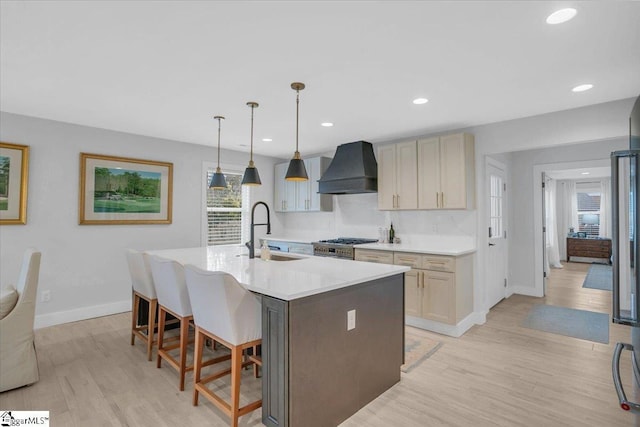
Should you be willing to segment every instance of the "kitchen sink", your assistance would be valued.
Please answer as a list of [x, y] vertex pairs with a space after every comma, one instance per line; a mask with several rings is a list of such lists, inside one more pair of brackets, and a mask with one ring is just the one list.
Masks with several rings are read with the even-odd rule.
[[279, 255], [271, 254], [271, 256], [270, 260], [273, 261], [289, 261], [300, 260], [304, 258], [291, 257], [287, 256], [283, 256]]

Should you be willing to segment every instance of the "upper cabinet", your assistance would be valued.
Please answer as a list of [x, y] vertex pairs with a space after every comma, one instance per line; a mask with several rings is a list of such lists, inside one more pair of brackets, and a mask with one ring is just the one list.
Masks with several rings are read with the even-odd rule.
[[378, 149], [378, 206], [380, 210], [429, 209], [473, 209], [475, 205], [475, 171], [474, 138], [471, 134], [462, 133], [384, 146]]
[[383, 210], [418, 209], [417, 185], [418, 167], [416, 159], [416, 140], [407, 142], [384, 146], [378, 149], [378, 209]]
[[297, 212], [328, 211], [332, 211], [332, 195], [328, 194], [318, 194], [318, 181], [330, 163], [331, 159], [324, 157], [316, 157], [303, 160], [309, 177], [308, 181], [286, 181], [285, 178], [289, 163], [283, 163], [275, 165], [274, 203], [276, 212]]
[[475, 205], [475, 170], [474, 139], [473, 135], [462, 133], [421, 140], [417, 141], [418, 153], [418, 209], [473, 209]]

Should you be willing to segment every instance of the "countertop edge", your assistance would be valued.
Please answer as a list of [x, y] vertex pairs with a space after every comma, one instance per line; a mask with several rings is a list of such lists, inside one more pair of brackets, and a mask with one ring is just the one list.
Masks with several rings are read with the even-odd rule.
[[402, 252], [410, 252], [414, 253], [427, 254], [451, 256], [461, 256], [477, 252], [475, 248], [468, 248], [457, 250], [446, 250], [423, 248], [412, 246], [403, 246], [403, 244], [375, 243], [363, 244], [355, 246], [356, 249], [363, 249], [383, 251]]

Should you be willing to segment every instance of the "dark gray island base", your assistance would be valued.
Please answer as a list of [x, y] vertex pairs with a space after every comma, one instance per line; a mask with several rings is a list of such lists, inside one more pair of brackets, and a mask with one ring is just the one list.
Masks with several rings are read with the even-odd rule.
[[[289, 301], [262, 295], [262, 320], [263, 392], [262, 421], [266, 426], [298, 427], [335, 427], [399, 381], [404, 354], [404, 273], [391, 276], [323, 293]], [[356, 310], [356, 329], [347, 330], [347, 314], [348, 310]]]

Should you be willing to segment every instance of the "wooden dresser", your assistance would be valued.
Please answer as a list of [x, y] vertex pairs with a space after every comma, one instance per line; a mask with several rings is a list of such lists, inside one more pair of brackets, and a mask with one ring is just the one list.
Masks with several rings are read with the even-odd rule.
[[567, 261], [569, 261], [572, 256], [578, 257], [599, 258], [605, 258], [609, 263], [612, 255], [612, 243], [611, 239], [579, 238], [568, 237], [566, 246], [567, 248]]

